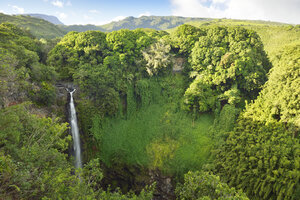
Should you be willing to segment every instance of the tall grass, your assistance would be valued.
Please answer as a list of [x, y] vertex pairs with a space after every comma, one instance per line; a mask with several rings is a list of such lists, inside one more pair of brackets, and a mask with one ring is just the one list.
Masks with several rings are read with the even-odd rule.
[[[144, 81], [143, 88], [148, 92], [136, 92], [135, 95], [143, 94], [144, 96], [138, 99], [144, 99], [147, 103], [140, 103], [134, 112], [130, 111], [130, 116], [126, 118], [119, 117], [111, 119], [107, 119], [101, 122], [102, 128], [97, 131], [98, 137], [101, 160], [108, 165], [119, 163], [125, 163], [129, 165], [140, 165], [151, 168], [157, 168], [167, 173], [181, 175], [189, 170], [193, 170], [200, 169], [208, 160], [210, 155], [210, 151], [213, 141], [209, 135], [209, 128], [213, 123], [213, 116], [210, 114], [201, 115], [198, 119], [193, 119], [190, 115], [180, 110], [180, 104], [184, 89], [182, 77], [178, 76], [170, 76], [172, 77]], [[145, 100], [146, 95], [150, 98]]]

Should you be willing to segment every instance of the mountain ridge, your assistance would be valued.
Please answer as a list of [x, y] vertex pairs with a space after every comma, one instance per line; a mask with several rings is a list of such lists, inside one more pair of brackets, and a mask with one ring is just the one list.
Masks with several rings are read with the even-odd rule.
[[8, 15], [1, 13], [0, 14], [0, 23], [10, 23], [22, 28], [30, 31], [32, 35], [33, 35], [38, 38], [42, 38], [51, 39], [64, 36], [67, 32], [56, 25], [50, 22], [40, 18], [32, 17], [28, 15]]
[[[6, 22], [11, 23], [20, 27], [30, 30], [32, 34], [38, 38], [42, 38], [51, 39], [64, 36], [67, 33], [71, 31], [84, 32], [84, 31], [93, 30], [105, 32], [109, 32], [118, 30], [123, 29], [127, 29], [131, 30], [139, 28], [148, 28], [158, 30], [165, 30], [171, 32], [177, 27], [183, 24], [189, 24], [197, 26], [210, 25], [214, 24], [217, 25], [228, 25], [245, 26], [250, 25], [259, 26], [263, 26], [276, 25], [274, 26], [289, 25], [283, 23], [259, 20], [243, 20], [225, 19], [203, 18], [196, 18], [176, 16], [145, 16], [137, 17], [129, 16], [122, 20], [117, 21], [113, 21], [107, 24], [101, 25], [85, 24], [87, 25], [73, 25], [53, 24], [61, 22], [56, 18], [58, 17], [48, 15], [40, 14], [11, 15], [10, 15], [0, 13], [0, 23]], [[41, 16], [46, 16], [48, 19], [42, 19]], [[53, 19], [52, 22], [49, 22], [50, 18]]]
[[53, 24], [58, 25], [64, 25], [56, 16], [43, 14], [35, 13], [30, 13], [26, 14], [22, 14], [25, 15], [41, 19], [43, 19]]
[[94, 25], [90, 24], [84, 25], [61, 25], [60, 27], [66, 31], [68, 32], [70, 31], [74, 31], [83, 32], [89, 30], [97, 30], [105, 32], [109, 32], [122, 29], [127, 29], [131, 30], [139, 28], [148, 28], [158, 30], [165, 30], [173, 28], [188, 22], [197, 21], [210, 21], [214, 19], [208, 18], [196, 18], [176, 16], [145, 16], [137, 17], [129, 16], [125, 18], [125, 19], [117, 21], [113, 21], [107, 24], [101, 25]]

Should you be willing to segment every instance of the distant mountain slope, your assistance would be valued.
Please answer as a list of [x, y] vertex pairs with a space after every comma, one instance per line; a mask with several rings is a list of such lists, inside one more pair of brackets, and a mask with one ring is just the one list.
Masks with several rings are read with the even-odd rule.
[[63, 25], [63, 23], [55, 16], [48, 15], [42, 14], [24, 14], [32, 17], [34, 17], [38, 18], [43, 19], [56, 25]]
[[80, 25], [62, 26], [63, 29], [69, 32], [70, 31], [77, 31], [81, 32], [89, 30], [97, 30], [107, 32], [109, 32], [122, 29], [129, 29], [131, 30], [139, 28], [149, 28], [159, 30], [164, 30], [176, 27], [177, 26], [181, 25], [187, 22], [196, 21], [209, 21], [213, 19], [205, 18], [190, 18], [186, 17], [170, 16], [143, 16], [138, 18], [132, 17], [128, 17], [122, 20], [118, 21], [114, 21], [110, 23], [103, 25], [99, 26], [91, 25]]
[[105, 32], [106, 30], [99, 26], [94, 25], [90, 24], [86, 24], [88, 25], [67, 25], [69, 26], [64, 25], [60, 25], [58, 26], [67, 32], [74, 31], [80, 32], [84, 32], [89, 30], [93, 30]]
[[66, 31], [55, 25], [45, 20], [29, 16], [19, 15], [7, 15], [0, 13], [0, 23], [7, 22], [23, 28], [29, 30], [32, 34], [38, 38], [45, 38], [50, 39], [64, 36], [66, 33]]
[[187, 17], [169, 16], [143, 16], [138, 18], [132, 17], [128, 17], [123, 20], [118, 21], [116, 22], [112, 22], [108, 24], [100, 26], [103, 28], [107, 31], [112, 31], [121, 29], [125, 28], [128, 29], [145, 28], [149, 28], [159, 30], [164, 30], [172, 28], [191, 21], [209, 21], [212, 19], [206, 18], [191, 18]]

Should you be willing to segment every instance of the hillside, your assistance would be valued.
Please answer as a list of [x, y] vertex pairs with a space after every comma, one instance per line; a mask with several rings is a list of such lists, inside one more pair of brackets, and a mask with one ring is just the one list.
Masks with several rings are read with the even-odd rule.
[[90, 30], [101, 31], [105, 32], [105, 30], [99, 26], [94, 25], [90, 24], [86, 24], [88, 25], [67, 25], [69, 26], [63, 25], [59, 25], [59, 27], [67, 32], [74, 31], [80, 32], [84, 32]]
[[36, 18], [43, 19], [47, 21], [56, 25], [63, 25], [63, 23], [55, 16], [48, 15], [42, 14], [25, 14], [28, 16], [34, 17]]
[[[104, 32], [109, 32], [122, 29], [126, 29], [133, 30], [139, 28], [148, 28], [158, 30], [165, 30], [171, 33], [179, 26], [183, 24], [189, 24], [197, 27], [202, 26], [214, 25], [241, 26], [255, 30], [261, 36], [267, 51], [271, 48], [274, 49], [278, 43], [285, 43], [289, 41], [293, 41], [295, 38], [286, 37], [286, 30], [287, 32], [292, 25], [280, 23], [267, 21], [220, 19], [200, 18], [192, 18], [172, 16], [143, 16], [138, 18], [132, 17], [128, 17], [122, 20], [113, 22], [99, 26], [90, 24], [84, 25], [63, 25], [56, 17], [40, 14], [27, 14], [31, 16], [19, 15], [6, 15], [0, 13], [0, 23], [7, 22], [11, 23], [26, 29], [30, 30], [32, 34], [38, 38], [47, 38], [49, 39], [62, 36], [71, 31], [83, 32], [90, 30], [96, 30]], [[275, 41], [275, 43], [269, 38], [274, 36], [283, 38]]]
[[97, 30], [107, 32], [109, 32], [122, 29], [126, 29], [133, 30], [139, 28], [149, 28], [157, 30], [164, 30], [173, 28], [183, 24], [187, 22], [196, 21], [202, 22], [203, 21], [208, 22], [206, 21], [210, 21], [213, 19], [205, 18], [191, 18], [187, 17], [169, 16], [144, 16], [137, 18], [131, 16], [119, 21], [114, 21], [104, 25], [99, 26], [91, 25], [80, 25], [62, 26], [63, 29], [69, 32], [70, 31], [76, 31], [83, 32], [89, 30]]
[[164, 30], [172, 28], [191, 21], [209, 21], [212, 19], [204, 18], [191, 18], [187, 17], [169, 16], [143, 16], [138, 18], [132, 17], [128, 17], [123, 20], [117, 21], [118, 22], [113, 22], [100, 26], [103, 28], [107, 31], [112, 31], [122, 29], [129, 29], [131, 30], [139, 28], [149, 28], [159, 30]]
[[40, 38], [52, 39], [53, 38], [60, 37], [64, 36], [66, 32], [55, 25], [49, 22], [42, 19], [37, 18], [29, 16], [19, 15], [7, 15], [0, 13], [0, 23], [7, 22], [15, 25], [30, 31], [35, 37]]

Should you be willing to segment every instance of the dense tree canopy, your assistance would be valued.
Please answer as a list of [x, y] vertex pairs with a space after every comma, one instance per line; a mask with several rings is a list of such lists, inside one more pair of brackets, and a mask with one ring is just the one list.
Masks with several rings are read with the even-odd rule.
[[254, 32], [239, 27], [235, 28], [215, 27], [207, 30], [206, 35], [199, 38], [191, 52], [190, 61], [193, 71], [192, 76], [196, 77], [190, 86], [186, 91], [185, 96], [185, 101], [186, 109], [191, 110], [196, 110], [196, 112], [201, 112], [212, 111], [220, 104], [228, 103], [236, 105], [242, 99], [252, 99], [256, 96], [267, 79], [267, 73], [270, 68], [270, 64], [263, 49], [263, 46], [258, 35]]
[[277, 56], [277, 60], [274, 67], [271, 71], [268, 82], [265, 85], [260, 95], [257, 99], [254, 104], [249, 105], [245, 114], [246, 116], [250, 116], [257, 120], [279, 121], [282, 122], [295, 125], [299, 128], [300, 126], [300, 101], [299, 97], [300, 91], [300, 44], [296, 43], [288, 46], [283, 49]]
[[256, 199], [299, 199], [300, 157], [299, 151], [300, 147], [299, 140], [299, 107], [300, 103], [299, 94], [299, 63], [300, 59], [299, 54], [299, 44], [295, 44], [285, 47], [282, 52], [278, 55], [278, 60], [270, 73], [268, 82], [265, 85], [259, 96], [256, 100], [246, 107], [246, 109], [240, 116], [234, 131], [228, 133], [226, 143], [219, 149], [217, 165], [220, 174], [226, 178], [230, 185], [243, 189], [250, 196]]
[[184, 56], [189, 56], [194, 45], [199, 39], [200, 36], [204, 36], [205, 35], [205, 31], [203, 30], [190, 25], [185, 24], [176, 28], [176, 30], [171, 36], [172, 43], [174, 48], [178, 50], [178, 53]]
[[181, 200], [195, 200], [193, 199], [201, 200], [232, 200], [230, 199], [239, 200], [248, 200], [247, 196], [241, 191], [238, 191], [234, 188], [230, 188], [226, 183], [222, 183], [219, 177], [210, 173], [201, 171], [194, 172], [188, 172], [184, 177], [184, 184], [177, 186], [176, 191]]
[[158, 73], [160, 71], [165, 68], [170, 67], [170, 66], [172, 62], [172, 56], [170, 53], [170, 49], [171, 49], [170, 45], [166, 44], [166, 41], [165, 41], [161, 39], [162, 40], [160, 40], [152, 45], [147, 49], [144, 51], [143, 52], [143, 56], [147, 63], [147, 73], [151, 76]]
[[[0, 24], [0, 78], [1, 76], [0, 85], [0, 106], [7, 105], [11, 101], [17, 102], [18, 101], [22, 101], [30, 99], [36, 102], [40, 99], [45, 97], [39, 93], [42, 87], [42, 81], [50, 86], [47, 88], [44, 87], [44, 92], [48, 93], [48, 89], [51, 88], [51, 82], [55, 80], [56, 74], [54, 68], [48, 67], [41, 63], [41, 56], [44, 54], [43, 49], [43, 44], [37, 40], [29, 33], [11, 24], [5, 23]], [[43, 101], [42, 104], [47, 104], [48, 101]]]

